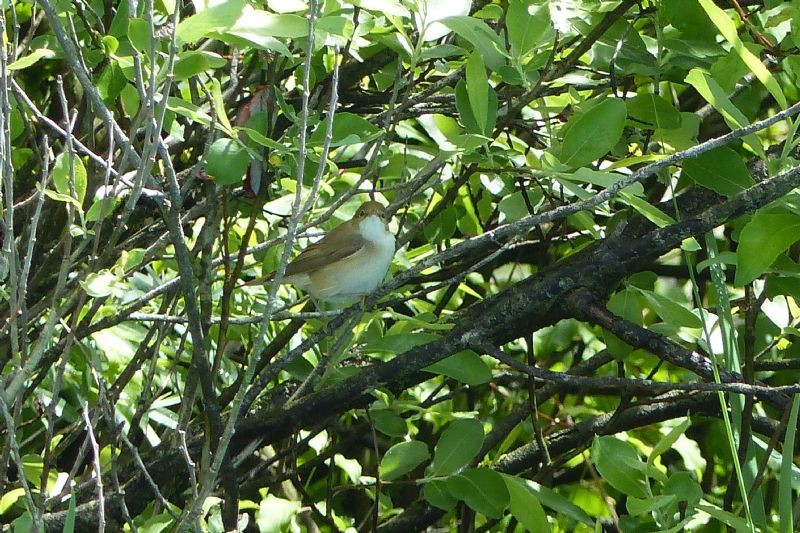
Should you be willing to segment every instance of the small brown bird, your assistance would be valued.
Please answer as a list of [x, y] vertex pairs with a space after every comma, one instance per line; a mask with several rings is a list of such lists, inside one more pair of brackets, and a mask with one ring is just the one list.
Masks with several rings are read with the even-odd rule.
[[359, 207], [352, 219], [341, 224], [325, 235], [322, 239], [308, 247], [287, 266], [284, 282], [292, 284], [304, 290], [317, 299], [336, 302], [361, 297], [374, 291], [384, 279], [395, 252], [395, 238], [388, 228], [389, 217], [383, 205], [374, 201], [367, 201]]

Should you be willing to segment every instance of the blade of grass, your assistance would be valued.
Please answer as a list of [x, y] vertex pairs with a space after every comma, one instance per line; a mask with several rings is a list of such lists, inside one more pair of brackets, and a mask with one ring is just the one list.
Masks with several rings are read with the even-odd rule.
[[[712, 233], [708, 232], [705, 236], [706, 247], [709, 259], [715, 263], [709, 268], [716, 299], [719, 325], [723, 342], [724, 364], [726, 369], [733, 372], [742, 373], [738, 344], [736, 340], [735, 328], [722, 263], [713, 260], [719, 256], [716, 240]], [[744, 396], [739, 394], [732, 394], [729, 398], [731, 412], [730, 433], [728, 437], [734, 447], [733, 455], [738, 459], [734, 464], [741, 494], [746, 495], [745, 486], [752, 483], [757, 475], [757, 464], [748, 435], [743, 435], [743, 424], [742, 419], [746, 401]], [[749, 502], [747, 496], [742, 497], [746, 512], [765, 519], [763, 509], [763, 495], [762, 491], [757, 491]], [[739, 441], [744, 438], [748, 440], [747, 452], [744, 456], [744, 465], [738, 460]]]
[[[741, 467], [738, 457], [736, 441], [735, 441], [731, 422], [724, 393], [720, 391], [718, 395], [720, 403], [722, 417], [725, 428], [728, 444], [733, 461], [740, 493], [743, 495], [742, 500], [749, 529], [752, 533], [756, 531], [752, 517]], [[719, 371], [719, 364], [715, 353], [711, 348], [711, 337], [707, 314], [700, 295], [695, 266], [689, 253], [684, 250], [684, 255], [696, 305], [699, 311], [703, 328], [703, 334], [709, 349], [715, 383], [721, 383]], [[721, 264], [712, 260], [718, 253], [712, 232], [707, 232], [706, 237], [709, 258], [712, 262], [712, 277], [714, 273], [714, 268], [718, 270], [717, 275], [721, 274], [722, 270]], [[680, 214], [673, 196], [673, 201], [678, 219]], [[730, 309], [726, 291], [723, 296]], [[712, 246], [708, 246], [708, 240], [713, 241]], [[735, 355], [727, 359], [738, 359]], [[724, 274], [721, 278], [724, 288]]]
[[794, 531], [793, 522], [792, 487], [792, 479], [793, 459], [798, 412], [800, 409], [800, 395], [796, 394], [793, 399], [782, 452], [781, 471], [779, 482], [778, 495], [779, 493], [778, 505], [781, 533], [790, 533]]

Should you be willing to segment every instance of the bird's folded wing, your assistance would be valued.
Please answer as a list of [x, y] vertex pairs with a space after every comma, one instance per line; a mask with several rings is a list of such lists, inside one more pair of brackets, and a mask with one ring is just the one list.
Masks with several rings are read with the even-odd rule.
[[365, 245], [365, 241], [359, 232], [337, 232], [342, 226], [335, 229], [318, 242], [308, 247], [287, 266], [286, 275], [288, 276], [310, 272], [344, 259], [356, 253]]

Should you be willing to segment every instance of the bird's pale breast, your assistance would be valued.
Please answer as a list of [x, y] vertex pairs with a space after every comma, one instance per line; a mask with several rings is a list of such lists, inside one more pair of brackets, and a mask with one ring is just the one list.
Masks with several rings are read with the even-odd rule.
[[370, 216], [361, 222], [359, 230], [366, 241], [365, 246], [351, 256], [308, 274], [309, 282], [304, 288], [315, 297], [325, 300], [344, 300], [359, 297], [372, 292], [379, 286], [385, 277], [395, 252], [395, 239], [378, 217]]

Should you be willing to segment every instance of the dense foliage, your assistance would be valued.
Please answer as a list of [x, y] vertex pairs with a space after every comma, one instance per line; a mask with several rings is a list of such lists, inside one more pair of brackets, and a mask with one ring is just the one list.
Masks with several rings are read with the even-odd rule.
[[[4, 46], [0, 61], [2, 220], [0, 384], [0, 522], [20, 531], [424, 531], [792, 531], [798, 521], [800, 474], [792, 459], [797, 446], [800, 315], [800, 162], [797, 153], [800, 3], [775, 1], [435, 0], [194, 0], [16, 0], [2, 3]], [[341, 306], [302, 300], [302, 291], [281, 281], [289, 260], [371, 197], [390, 207], [399, 246], [386, 283], [367, 298]], [[274, 271], [270, 281], [244, 284]]]

